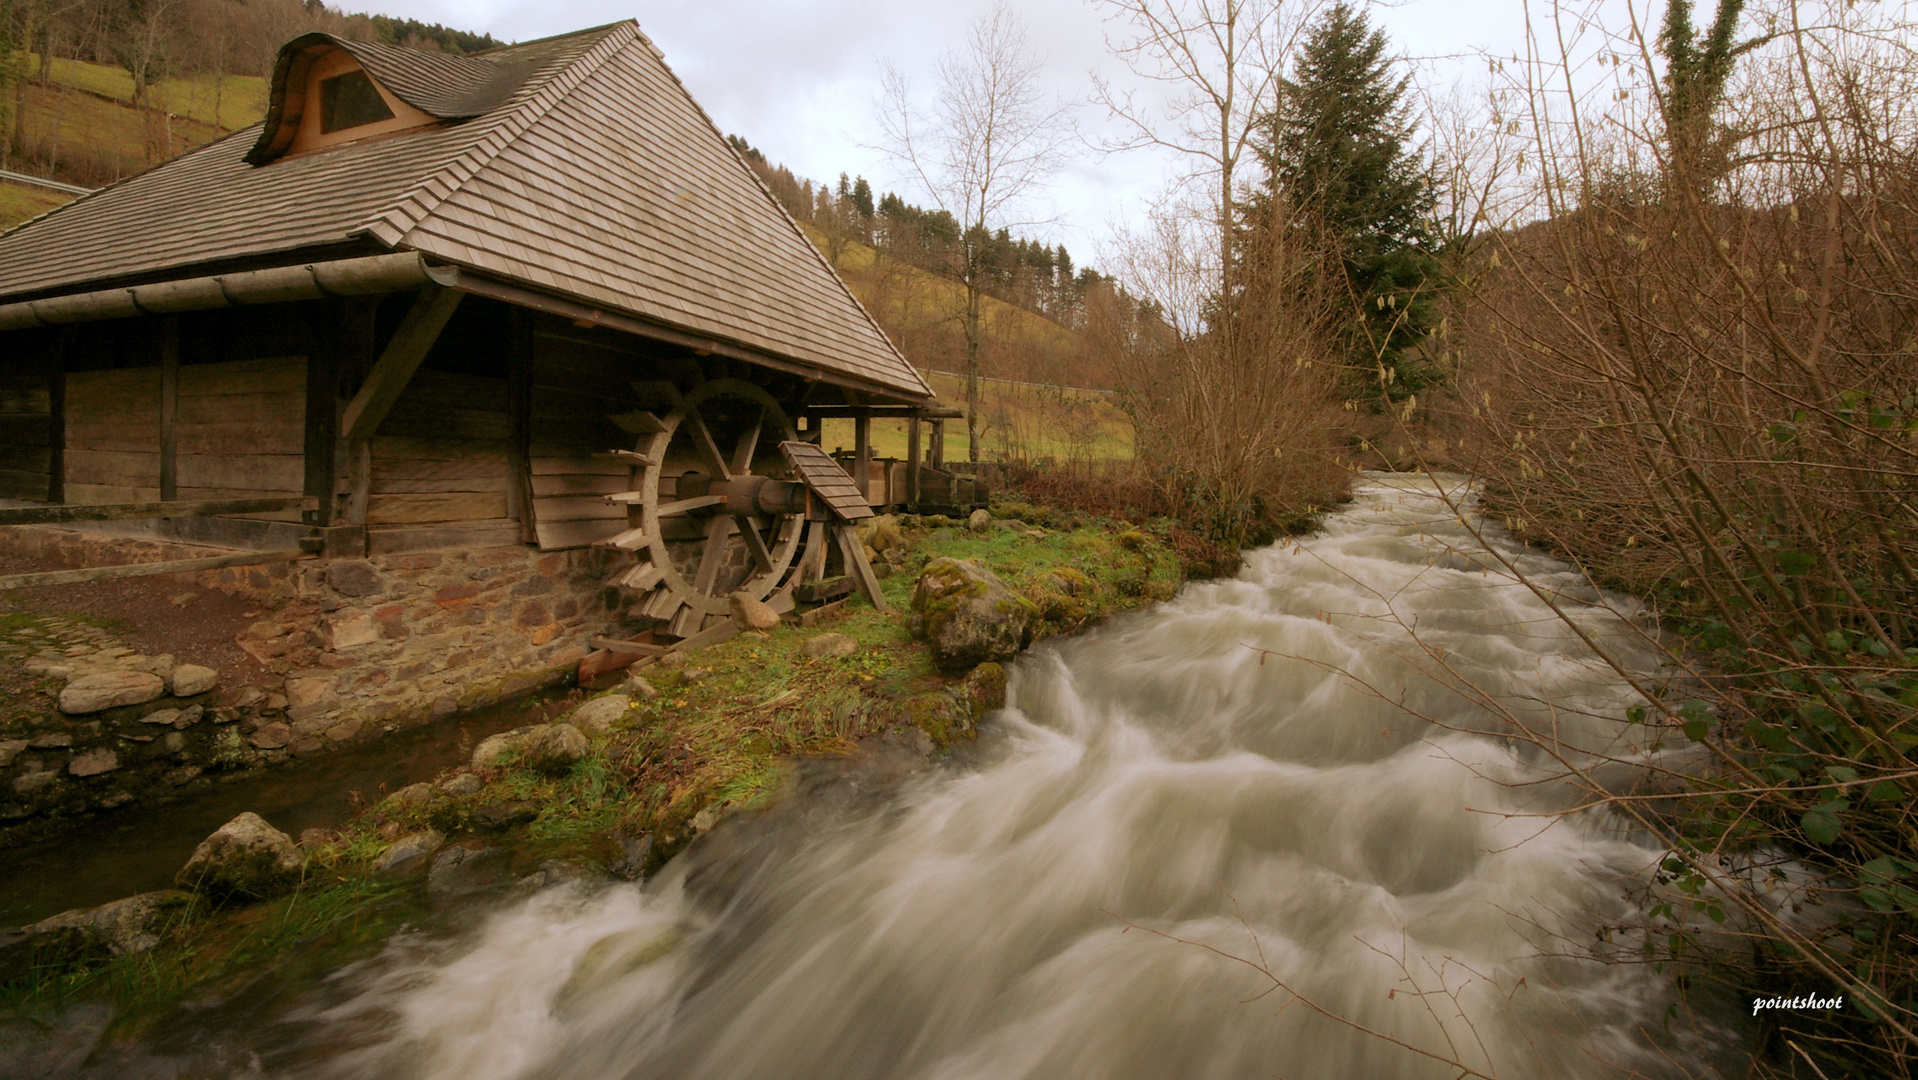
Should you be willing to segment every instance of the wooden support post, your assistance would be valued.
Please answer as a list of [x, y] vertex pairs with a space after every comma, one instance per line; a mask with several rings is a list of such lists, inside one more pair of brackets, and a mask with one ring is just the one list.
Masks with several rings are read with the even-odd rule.
[[344, 524], [365, 525], [371, 482], [370, 440], [430, 350], [464, 295], [459, 291], [431, 285], [421, 291], [377, 361], [372, 366], [357, 393], [342, 412], [340, 424], [346, 502], [336, 520]]
[[921, 466], [921, 419], [914, 415], [907, 421], [907, 438], [908, 442], [906, 480], [906, 503], [909, 510], [916, 510], [921, 500], [920, 470]]
[[854, 528], [848, 524], [837, 524], [835, 530], [838, 544], [848, 572], [853, 577], [859, 588], [876, 610], [883, 613], [890, 610]]
[[944, 419], [935, 419], [931, 421], [932, 430], [930, 441], [930, 466], [935, 469], [943, 470], [945, 463], [945, 438]]
[[64, 502], [64, 455], [66, 382], [65, 378], [66, 358], [75, 328], [70, 326], [62, 328], [55, 338], [54, 351], [49, 372], [49, 483], [47, 500], [55, 504]]
[[531, 379], [533, 341], [532, 324], [536, 315], [515, 305], [511, 310], [511, 325], [508, 364], [508, 396], [509, 430], [507, 496], [507, 515], [519, 521], [522, 543], [536, 542], [535, 525], [531, 511], [530, 442]]
[[163, 502], [177, 499], [177, 409], [180, 356], [180, 319], [178, 315], [167, 315], [160, 319], [159, 336], [161, 379], [160, 389], [159, 496]]
[[862, 410], [855, 418], [855, 461], [852, 475], [862, 497], [868, 504], [872, 504], [871, 466], [872, 462], [871, 433], [871, 418], [869, 412]]
[[323, 527], [332, 526], [336, 509], [333, 498], [338, 448], [338, 416], [342, 362], [347, 345], [344, 313], [348, 305], [336, 302], [326, 306], [318, 315], [312, 328], [320, 345], [308, 359], [304, 429], [303, 433], [304, 493], [319, 500], [317, 508], [306, 515], [307, 523]]

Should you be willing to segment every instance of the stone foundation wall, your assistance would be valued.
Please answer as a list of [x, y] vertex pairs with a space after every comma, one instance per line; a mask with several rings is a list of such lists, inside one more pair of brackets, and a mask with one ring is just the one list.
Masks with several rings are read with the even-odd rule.
[[[607, 582], [626, 556], [596, 548], [550, 553], [513, 545], [230, 568], [175, 576], [176, 580], [245, 597], [262, 612], [259, 620], [240, 634], [237, 643], [265, 667], [280, 693], [229, 686], [194, 699], [221, 730], [192, 730], [160, 740], [138, 714], [187, 703], [166, 698], [97, 715], [49, 716], [32, 745], [12, 746], [0, 770], [62, 773], [59, 799], [52, 788], [15, 791], [5, 819], [120, 805], [143, 797], [145, 788], [196, 781], [201, 772], [256, 768], [512, 698], [571, 679], [591, 636], [619, 628], [624, 596]], [[76, 567], [202, 557], [209, 548], [41, 527], [0, 528], [0, 549]], [[117, 768], [93, 778], [54, 758], [110, 750], [129, 760], [161, 753], [146, 743], [163, 745], [166, 769], [156, 757], [150, 785]]]

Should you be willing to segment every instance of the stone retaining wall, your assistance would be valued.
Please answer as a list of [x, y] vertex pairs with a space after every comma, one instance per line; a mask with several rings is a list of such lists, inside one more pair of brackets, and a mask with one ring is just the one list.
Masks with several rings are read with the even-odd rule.
[[[515, 545], [223, 569], [176, 576], [177, 580], [246, 597], [261, 608], [261, 619], [241, 634], [237, 643], [280, 680], [281, 693], [223, 689], [199, 698], [211, 717], [238, 722], [218, 736], [192, 737], [171, 750], [166, 777], [211, 770], [255, 768], [522, 695], [572, 678], [591, 636], [618, 628], [623, 594], [607, 581], [624, 556], [597, 548], [547, 553]], [[68, 776], [58, 800], [34, 798], [37, 789], [13, 792], [6, 818], [124, 804], [142, 793], [129, 790], [130, 776], [83, 777], [41, 751], [72, 757], [103, 749], [124, 753], [128, 733], [153, 734], [131, 713], [181, 705], [164, 699], [110, 716], [49, 716], [46, 744], [20, 754], [13, 770]], [[0, 528], [0, 549], [79, 567], [206, 556], [210, 549], [175, 543], [98, 535], [45, 527]], [[205, 741], [205, 755], [191, 752]]]

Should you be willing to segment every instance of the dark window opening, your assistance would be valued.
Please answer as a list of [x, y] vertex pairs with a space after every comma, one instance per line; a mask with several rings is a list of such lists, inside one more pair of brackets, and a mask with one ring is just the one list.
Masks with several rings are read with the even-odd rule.
[[322, 80], [320, 85], [322, 133], [329, 133], [390, 119], [394, 116], [377, 89], [363, 71], [356, 70]]

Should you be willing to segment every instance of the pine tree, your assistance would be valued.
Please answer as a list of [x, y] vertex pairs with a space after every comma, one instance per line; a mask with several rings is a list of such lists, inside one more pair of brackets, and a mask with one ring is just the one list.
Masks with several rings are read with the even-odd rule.
[[1407, 98], [1409, 78], [1396, 73], [1384, 32], [1371, 26], [1362, 11], [1340, 0], [1311, 28], [1290, 78], [1284, 82], [1277, 109], [1265, 119], [1258, 152], [1266, 177], [1242, 215], [1249, 229], [1283, 221], [1286, 227], [1305, 230], [1325, 251], [1324, 272], [1341, 274], [1355, 313], [1345, 340], [1345, 362], [1378, 393], [1396, 401], [1437, 380], [1440, 371], [1410, 355], [1436, 324], [1433, 295], [1440, 282], [1429, 225], [1435, 201], [1432, 183], [1418, 156]]

